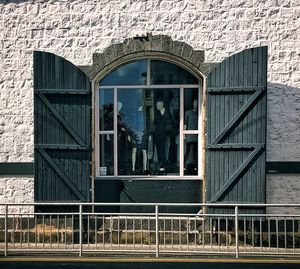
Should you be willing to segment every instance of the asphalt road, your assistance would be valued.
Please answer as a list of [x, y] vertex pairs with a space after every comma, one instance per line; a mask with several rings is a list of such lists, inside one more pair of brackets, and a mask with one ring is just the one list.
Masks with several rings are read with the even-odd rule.
[[74, 259], [70, 258], [66, 260], [59, 259], [54, 262], [55, 258], [42, 259], [14, 259], [0, 258], [0, 268], [11, 269], [47, 269], [51, 268], [55, 269], [62, 268], [66, 269], [87, 268], [112, 269], [191, 269], [233, 269], [237, 268], [242, 269], [294, 269], [300, 269], [300, 260], [257, 260], [253, 259], [245, 260], [237, 260], [239, 261], [224, 259], [215, 259], [187, 260], [189, 259], [181, 260], [144, 260], [146, 261], [140, 260], [122, 261], [110, 259], [111, 260], [98, 260], [86, 258], [87, 259]]

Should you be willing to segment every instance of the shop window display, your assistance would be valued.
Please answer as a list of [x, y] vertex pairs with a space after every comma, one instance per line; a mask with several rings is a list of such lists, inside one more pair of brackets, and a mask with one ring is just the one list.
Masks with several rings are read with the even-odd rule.
[[[166, 62], [155, 60], [143, 60], [125, 65], [115, 70], [102, 80], [101, 79], [98, 95], [99, 108], [98, 112], [99, 118], [99, 165], [98, 176], [147, 176], [151, 175], [160, 176], [171, 176], [198, 175], [198, 133], [199, 106], [199, 82], [193, 75], [180, 67]], [[193, 134], [188, 133], [193, 130]]]

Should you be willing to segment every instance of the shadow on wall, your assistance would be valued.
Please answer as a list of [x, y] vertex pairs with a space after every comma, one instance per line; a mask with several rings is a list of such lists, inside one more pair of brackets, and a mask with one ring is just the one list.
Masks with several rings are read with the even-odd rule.
[[272, 83], [268, 83], [267, 108], [267, 161], [300, 161], [300, 89], [282, 84]]

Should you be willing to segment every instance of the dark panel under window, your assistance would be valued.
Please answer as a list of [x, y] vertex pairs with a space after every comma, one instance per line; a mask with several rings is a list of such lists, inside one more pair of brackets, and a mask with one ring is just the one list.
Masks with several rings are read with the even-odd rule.
[[[202, 203], [202, 182], [198, 180], [183, 180], [179, 181], [175, 180], [136, 180], [131, 181], [125, 180], [97, 180], [95, 183], [95, 202], [115, 203], [119, 202], [124, 203]], [[154, 207], [140, 207], [131, 205], [131, 206], [112, 207], [112, 206], [98, 207], [94, 208], [96, 212], [136, 212], [154, 212]], [[189, 213], [196, 213], [202, 208], [198, 207], [174, 207], [168, 206], [162, 207], [161, 205], [158, 212]]]

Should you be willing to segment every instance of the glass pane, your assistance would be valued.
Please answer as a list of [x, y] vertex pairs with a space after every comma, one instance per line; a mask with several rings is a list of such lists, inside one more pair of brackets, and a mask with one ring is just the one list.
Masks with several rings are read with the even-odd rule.
[[99, 118], [100, 131], [107, 130], [113, 130], [113, 118], [114, 120], [113, 113], [114, 109], [113, 100], [113, 89], [100, 89], [99, 92], [100, 92], [99, 97]]
[[114, 175], [114, 158], [113, 160], [114, 145], [113, 134], [106, 134], [104, 135], [100, 135], [100, 144], [99, 148], [100, 152], [100, 160], [99, 175], [102, 176]]
[[198, 175], [198, 135], [185, 135], [184, 138], [184, 175]]
[[178, 66], [168, 62], [157, 60], [151, 60], [150, 73], [150, 78], [151, 84], [198, 84], [198, 81], [196, 77], [195, 77], [190, 73], [184, 69]]
[[141, 60], [143, 61], [138, 61], [127, 64], [124, 65], [116, 69], [105, 77], [105, 78], [100, 81], [100, 86], [117, 85], [146, 85], [147, 75], [147, 60]]
[[198, 128], [198, 108], [199, 102], [198, 98], [199, 94], [198, 93], [199, 89], [184, 89], [184, 129], [189, 130], [197, 130]]
[[179, 150], [178, 138], [179, 130], [179, 89], [118, 89], [118, 146], [119, 174], [147, 175], [156, 174], [179, 174], [178, 166], [179, 162], [178, 154]]

